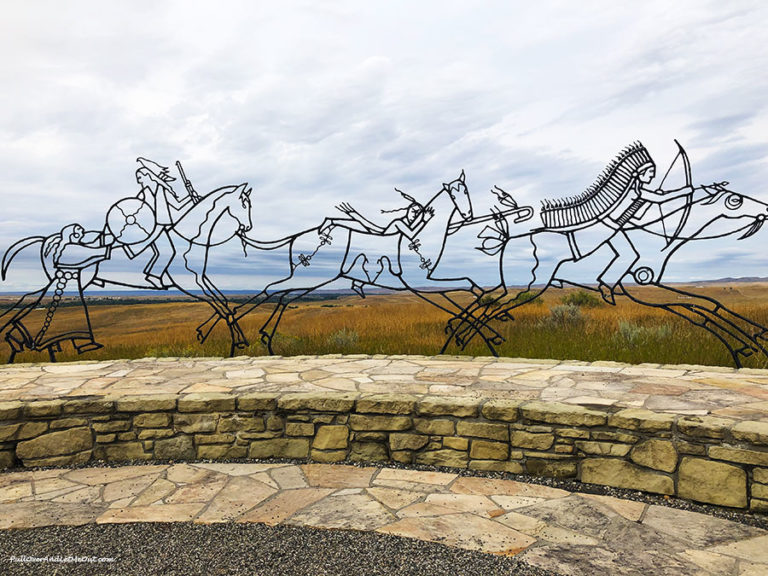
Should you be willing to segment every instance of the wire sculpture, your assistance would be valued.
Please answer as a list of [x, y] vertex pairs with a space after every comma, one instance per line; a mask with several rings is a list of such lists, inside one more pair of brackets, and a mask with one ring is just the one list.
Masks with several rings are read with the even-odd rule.
[[[110, 206], [102, 230], [87, 231], [79, 224], [69, 224], [53, 235], [24, 237], [6, 250], [0, 271], [4, 280], [14, 259], [23, 251], [36, 249], [45, 283], [24, 295], [0, 315], [0, 332], [10, 349], [9, 363], [25, 350], [46, 352], [52, 362], [67, 341], [80, 353], [103, 347], [95, 339], [84, 292], [90, 286], [112, 285], [152, 290], [176, 289], [210, 305], [213, 314], [196, 329], [197, 340], [204, 343], [216, 325], [223, 320], [230, 334], [230, 355], [250, 344], [239, 323], [242, 318], [268, 302], [275, 306], [258, 333], [269, 354], [280, 322], [291, 302], [342, 278], [363, 299], [368, 288], [407, 291], [449, 314], [442, 353], [454, 344], [463, 349], [478, 336], [493, 355], [504, 340], [495, 323], [513, 320], [512, 312], [554, 287], [566, 283], [597, 291], [609, 305], [622, 295], [636, 303], [670, 312], [715, 335], [727, 349], [738, 367], [750, 354], [768, 355], [768, 329], [710, 299], [662, 283], [670, 257], [689, 241], [739, 235], [743, 240], [760, 230], [768, 213], [768, 204], [730, 191], [726, 182], [693, 187], [689, 158], [677, 140], [678, 152], [658, 186], [651, 187], [657, 168], [646, 148], [638, 141], [623, 149], [583, 194], [567, 198], [542, 201], [537, 224], [532, 206], [519, 206], [511, 194], [494, 185], [496, 204], [489, 214], [475, 216], [464, 172], [422, 202], [395, 188], [406, 204], [391, 211], [386, 224], [377, 224], [344, 201], [336, 207], [342, 216], [326, 216], [319, 225], [269, 242], [252, 238], [251, 202], [248, 184], [225, 186], [200, 196], [177, 161], [176, 167], [186, 192], [176, 193], [169, 168], [140, 156], [136, 176], [139, 192]], [[286, 275], [261, 287], [259, 293], [236, 306], [212, 282], [210, 249], [233, 240], [257, 251], [285, 250]], [[459, 231], [469, 231], [478, 242], [478, 258], [490, 258], [498, 267], [498, 284], [483, 288], [470, 275], [450, 276], [438, 270], [450, 238]], [[64, 325], [56, 317], [65, 291], [72, 292], [79, 312]], [[586, 258], [601, 259], [601, 272], [590, 282], [577, 281]], [[664, 187], [673, 170], [682, 170], [686, 185], [676, 188]], [[135, 271], [128, 279], [116, 272], [126, 265]]]

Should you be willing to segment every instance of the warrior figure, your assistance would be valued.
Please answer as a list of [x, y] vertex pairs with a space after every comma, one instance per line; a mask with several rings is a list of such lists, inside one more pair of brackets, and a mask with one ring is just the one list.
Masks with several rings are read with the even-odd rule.
[[[616, 255], [598, 277], [601, 295], [606, 302], [614, 304], [614, 290], [639, 257], [625, 231], [636, 226], [651, 204], [659, 204], [691, 194], [692, 188], [688, 185], [671, 190], [652, 189], [649, 185], [656, 175], [656, 166], [646, 148], [637, 141], [623, 150], [612, 163], [608, 165], [596, 182], [581, 195], [571, 198], [544, 202], [541, 216], [546, 229], [564, 232], [568, 236], [576, 261], [607, 243]], [[573, 232], [593, 227], [601, 243], [595, 247], [586, 242], [580, 247], [579, 236]]]
[[154, 230], [147, 240], [129, 250], [129, 256], [133, 258], [144, 252], [148, 248], [152, 251], [152, 256], [143, 270], [147, 281], [155, 288], [164, 289], [173, 284], [167, 279], [166, 273], [173, 256], [173, 247], [168, 235], [168, 231], [181, 214], [189, 207], [193, 200], [191, 195], [181, 199], [169, 184], [176, 179], [168, 174], [168, 168], [161, 166], [150, 160], [141, 157], [136, 160], [142, 165], [136, 172], [136, 181], [142, 187], [137, 197], [148, 204], [154, 212], [156, 223]]
[[[380, 226], [367, 219], [346, 202], [335, 207], [339, 210], [351, 218], [326, 218], [319, 229], [320, 235], [327, 235], [333, 227], [341, 227], [354, 231], [373, 235], [386, 236], [399, 234], [411, 240], [419, 233], [434, 215], [434, 209], [425, 207], [409, 195], [395, 188], [410, 204], [406, 207], [390, 210], [382, 210], [381, 213], [391, 213], [405, 211], [405, 215], [399, 218], [394, 218], [385, 226]], [[366, 297], [363, 291], [363, 283], [353, 279], [351, 288], [362, 297]], [[378, 277], [381, 270], [374, 276]], [[384, 263], [380, 262], [381, 267]]]

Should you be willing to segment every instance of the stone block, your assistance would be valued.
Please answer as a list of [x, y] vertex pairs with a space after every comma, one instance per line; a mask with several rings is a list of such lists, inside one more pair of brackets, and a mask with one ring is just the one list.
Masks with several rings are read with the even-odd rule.
[[347, 427], [343, 425], [320, 425], [318, 429], [312, 444], [313, 448], [320, 450], [346, 449], [348, 445], [348, 441], [349, 431]]
[[733, 465], [700, 458], [684, 457], [681, 462], [678, 473], [678, 495], [683, 498], [717, 505], [743, 508], [747, 506], [747, 479], [745, 471], [741, 468]]
[[126, 396], [116, 399], [116, 408], [118, 412], [149, 412], [172, 411], [176, 409], [176, 404], [178, 396], [174, 394], [159, 394], [155, 395], [140, 395]]
[[768, 422], [762, 421], [744, 421], [735, 425], [730, 431], [735, 439], [762, 445], [768, 445]]
[[414, 421], [414, 429], [418, 432], [430, 435], [451, 436], [455, 434], [456, 425], [454, 421], [445, 419], [417, 418]]
[[683, 454], [705, 456], [707, 451], [706, 446], [685, 441], [679, 440], [675, 440], [675, 446], [678, 453]]
[[469, 446], [469, 441], [467, 438], [463, 438], [450, 436], [448, 437], [444, 437], [442, 443], [442, 447], [451, 449], [456, 450], [460, 450], [464, 451], [468, 450]]
[[608, 418], [608, 426], [618, 428], [643, 431], [648, 432], [671, 431], [674, 422], [675, 416], [671, 414], [653, 412], [645, 409], [633, 408], [628, 408], [611, 415]]
[[600, 441], [615, 442], [627, 444], [635, 444], [639, 439], [639, 436], [622, 432], [617, 432], [596, 430], [591, 432], [589, 439], [596, 441]]
[[499, 420], [507, 422], [513, 422], [517, 420], [519, 415], [519, 407], [522, 401], [505, 399], [490, 399], [482, 406], [481, 413], [484, 418], [491, 420]]
[[714, 445], [709, 447], [708, 452], [709, 457], [713, 459], [745, 464], [761, 466], [768, 466], [768, 452], [763, 452], [752, 450], [740, 449], [727, 446]]
[[197, 458], [209, 460], [232, 459], [246, 458], [248, 450], [247, 446], [234, 446], [218, 444], [205, 444], [197, 446]]
[[212, 432], [216, 430], [218, 416], [211, 414], [174, 414], [173, 418], [174, 422], [174, 429], [186, 434], [204, 432]]
[[410, 417], [406, 416], [380, 416], [376, 415], [372, 416], [356, 414], [352, 414], [350, 418], [349, 425], [352, 430], [389, 431], [401, 431], [411, 429], [412, 422]]
[[768, 484], [768, 468], [753, 468], [753, 477], [754, 481], [759, 483]]
[[448, 449], [442, 449], [433, 451], [418, 453], [415, 456], [415, 463], [420, 465], [441, 466], [459, 468], [466, 468], [469, 461], [468, 454], [464, 451], [460, 451]]
[[554, 402], [530, 401], [520, 405], [520, 415], [524, 418], [534, 421], [569, 426], [594, 426], [605, 425], [607, 418], [607, 413], [585, 408], [581, 406]]
[[62, 407], [62, 414], [66, 415], [71, 414], [80, 414], [99, 415], [110, 414], [115, 411], [115, 399], [108, 397], [101, 397], [103, 398], [77, 399], [65, 401]]
[[676, 469], [678, 461], [678, 455], [673, 443], [667, 440], [653, 439], [649, 439], [634, 446], [630, 454], [630, 459], [637, 464], [657, 470], [671, 473]]
[[267, 392], [256, 392], [243, 394], [237, 397], [237, 408], [242, 411], [255, 412], [274, 411], [277, 407], [277, 400], [280, 394]]
[[310, 454], [313, 461], [324, 463], [331, 463], [345, 461], [347, 454], [346, 450], [332, 450], [326, 451], [313, 449]]
[[90, 450], [93, 446], [93, 440], [91, 432], [86, 426], [47, 433], [26, 441], [19, 442], [16, 449], [16, 456], [24, 461], [34, 459], [47, 458]]
[[87, 426], [89, 424], [88, 420], [84, 418], [79, 418], [74, 417], [70, 418], [60, 418], [51, 421], [49, 426], [51, 430], [56, 430], [76, 427]]
[[94, 457], [101, 460], [112, 461], [121, 461], [148, 460], [152, 458], [151, 454], [145, 452], [142, 443], [138, 442], [132, 442], [113, 444], [97, 445], [94, 451]]
[[644, 469], [623, 460], [612, 458], [595, 458], [583, 460], [581, 468], [581, 482], [604, 485], [663, 494], [674, 494], [674, 483], [672, 478], [666, 475]]
[[535, 434], [522, 431], [513, 431], [509, 441], [510, 445], [521, 448], [526, 448], [538, 450], [548, 450], [554, 443], [554, 434]]
[[64, 400], [41, 400], [27, 403], [23, 409], [24, 416], [29, 418], [46, 417], [54, 417], [61, 414]]
[[355, 461], [387, 461], [389, 458], [386, 446], [383, 444], [376, 442], [352, 442], [349, 457], [350, 460]]
[[91, 458], [92, 454], [92, 450], [88, 450], [70, 455], [57, 456], [46, 458], [34, 459], [25, 461], [25, 466], [32, 467], [41, 467], [45, 466], [52, 467], [77, 466], [87, 463]]
[[157, 429], [141, 429], [138, 433], [136, 437], [140, 440], [154, 439], [159, 438], [166, 438], [170, 437], [174, 435], [174, 431], [169, 428], [161, 428]]
[[587, 441], [577, 441], [573, 444], [575, 448], [586, 454], [604, 456], [613, 456], [622, 457], [629, 453], [632, 447], [631, 445], [623, 444], [618, 444], [609, 442]]
[[509, 445], [506, 443], [481, 440], [473, 440], [471, 443], [470, 454], [470, 458], [482, 460], [505, 460], [508, 458], [509, 450]]
[[750, 510], [754, 512], [768, 513], [768, 500], [763, 500], [754, 498], [750, 500]]
[[23, 440], [36, 437], [42, 434], [48, 430], [48, 422], [24, 422], [16, 434], [16, 440]]
[[133, 419], [133, 426], [140, 428], [160, 428], [170, 426], [171, 420], [171, 415], [166, 413], [149, 413], [145, 414], [137, 414]]
[[476, 437], [494, 440], [505, 441], [509, 441], [509, 431], [506, 424], [476, 422], [458, 421], [456, 435], [461, 436]]
[[768, 500], [768, 485], [753, 483], [751, 486], [751, 496], [754, 498], [758, 498]]
[[578, 439], [590, 439], [590, 431], [588, 430], [569, 428], [558, 428], [555, 432], [557, 436], [561, 438]]
[[532, 475], [554, 478], [575, 478], [578, 473], [578, 466], [576, 461], [554, 461], [543, 459], [528, 459], [526, 462], [526, 472]]
[[113, 433], [111, 434], [97, 434], [95, 437], [95, 442], [100, 444], [111, 443], [115, 441], [117, 437], [117, 435]]
[[314, 424], [310, 423], [298, 422], [288, 422], [285, 427], [285, 432], [287, 436], [314, 436]]
[[358, 399], [356, 403], [356, 412], [361, 413], [388, 414], [404, 415], [405, 414], [413, 414], [418, 398], [414, 396], [405, 394], [377, 394]]
[[24, 403], [20, 401], [4, 401], [0, 403], [0, 421], [7, 421], [19, 419], [23, 411]]
[[133, 430], [129, 430], [131, 431], [121, 432], [117, 434], [117, 441], [129, 441], [137, 439], [137, 433]]
[[179, 397], [177, 403], [179, 412], [187, 413], [204, 412], [223, 412], [234, 411], [235, 407], [235, 396], [223, 393], [194, 393]]
[[209, 444], [231, 444], [235, 442], [236, 436], [233, 434], [223, 433], [225, 434], [195, 434], [194, 439], [196, 445]]
[[421, 399], [417, 406], [417, 413], [421, 415], [440, 416], [471, 417], [476, 417], [479, 412], [481, 399], [473, 398], [457, 397], [453, 398], [447, 397], [428, 397]]
[[279, 409], [285, 411], [291, 411], [308, 410], [320, 412], [350, 412], [353, 408], [358, 395], [355, 393], [346, 393], [310, 392], [308, 393], [299, 393], [285, 394], [279, 398], [277, 404]]
[[248, 458], [307, 458], [309, 451], [309, 439], [305, 438], [277, 438], [269, 440], [255, 440], [249, 445]]
[[735, 420], [710, 416], [681, 416], [677, 422], [677, 427], [678, 431], [689, 436], [700, 438], [707, 438], [720, 439], [724, 438], [731, 427], [735, 424]]
[[398, 451], [391, 451], [391, 460], [400, 463], [409, 465], [413, 463], [413, 452], [409, 450], [402, 450]]
[[392, 451], [403, 450], [417, 450], [425, 446], [429, 441], [429, 437], [422, 434], [400, 433], [391, 433], [389, 436], [389, 446]]
[[102, 433], [123, 432], [131, 429], [131, 422], [128, 420], [113, 420], [105, 422], [96, 422], [92, 424], [93, 430], [98, 433]]
[[470, 460], [468, 467], [472, 470], [487, 471], [504, 472], [512, 474], [522, 474], [524, 470], [522, 464], [515, 462], [492, 460]]
[[6, 469], [14, 467], [16, 462], [14, 452], [12, 451], [0, 451], [0, 470]]
[[279, 431], [283, 430], [284, 426], [284, 421], [282, 417], [272, 414], [274, 415], [269, 415], [266, 419], [266, 429], [272, 431]]
[[21, 427], [20, 422], [15, 424], [0, 425], [0, 442], [5, 442], [10, 441], [14, 439], [16, 434]]

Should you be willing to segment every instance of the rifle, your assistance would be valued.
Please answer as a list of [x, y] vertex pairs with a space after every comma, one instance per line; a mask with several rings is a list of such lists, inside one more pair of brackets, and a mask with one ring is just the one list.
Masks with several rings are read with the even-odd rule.
[[190, 180], [186, 176], [182, 167], [180, 161], [176, 161], [176, 165], [180, 175], [183, 181], [184, 181], [185, 187], [193, 203], [197, 204], [201, 199], [199, 195], [194, 189]]

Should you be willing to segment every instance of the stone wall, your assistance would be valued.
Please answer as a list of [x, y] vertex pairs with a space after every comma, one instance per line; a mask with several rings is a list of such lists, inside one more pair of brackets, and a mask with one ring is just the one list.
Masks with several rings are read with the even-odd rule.
[[356, 393], [254, 393], [237, 395], [208, 393], [204, 394], [135, 396], [0, 402], [0, 468], [75, 465], [97, 460], [105, 461], [292, 458], [326, 462], [356, 461], [418, 464], [578, 479], [585, 482], [665, 494], [723, 506], [768, 511], [768, 422], [735, 420], [710, 416], [682, 416], [639, 409], [601, 410], [548, 402], [455, 397], [420, 397], [398, 394], [361, 395]]

